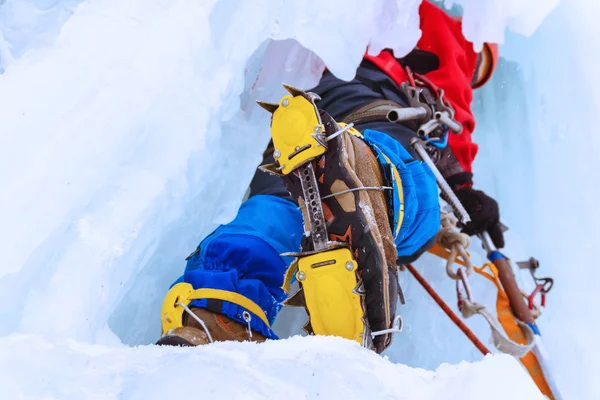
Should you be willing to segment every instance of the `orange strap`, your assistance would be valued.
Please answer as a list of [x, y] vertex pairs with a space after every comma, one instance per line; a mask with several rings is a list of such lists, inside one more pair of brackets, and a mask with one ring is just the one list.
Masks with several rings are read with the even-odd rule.
[[[448, 260], [450, 255], [450, 251], [445, 248], [438, 243], [437, 242], [433, 245], [434, 246], [427, 251], [441, 258]], [[453, 261], [456, 263], [465, 267], [466, 267], [466, 265], [463, 260], [462, 260], [458, 257]]]
[[[510, 339], [517, 343], [525, 345], [527, 341], [512, 312], [509, 299], [500, 282], [497, 268], [491, 263], [487, 263], [480, 267], [474, 267], [474, 271], [490, 281], [496, 286], [498, 291], [496, 303], [496, 308], [498, 319], [504, 330]], [[540, 365], [534, 353], [530, 352], [519, 359], [528, 372], [542, 393], [553, 400], [554, 396], [544, 376]], [[447, 260], [451, 253], [437, 242], [428, 252]], [[454, 261], [464, 266], [462, 260], [458, 259]], [[487, 268], [490, 272], [485, 272]]]
[[[487, 263], [479, 268], [475, 267], [473, 271], [494, 283], [498, 290], [496, 304], [496, 308], [499, 321], [509, 338], [515, 342], [521, 344], [526, 344], [526, 339], [521, 329], [517, 324], [511, 309], [509, 300], [499, 280], [497, 268], [491, 263]], [[551, 399], [555, 399], [544, 376], [540, 365], [534, 353], [530, 352], [519, 359], [528, 372], [542, 393]], [[489, 269], [491, 273], [486, 272], [485, 269]]]
[[[499, 280], [497, 268], [491, 263], [487, 263], [480, 267], [474, 267], [475, 272], [492, 282], [497, 288], [497, 293], [496, 308], [498, 319], [504, 330], [510, 339], [517, 343], [525, 345], [527, 341], [521, 329], [516, 322], [510, 306], [510, 302]], [[544, 376], [540, 365], [534, 353], [530, 352], [519, 359], [528, 372], [542, 393], [553, 400], [554, 396]], [[447, 260], [450, 252], [446, 249], [437, 243], [428, 252]], [[464, 266], [462, 260], [457, 259], [456, 262]], [[486, 268], [491, 272], [485, 272]]]

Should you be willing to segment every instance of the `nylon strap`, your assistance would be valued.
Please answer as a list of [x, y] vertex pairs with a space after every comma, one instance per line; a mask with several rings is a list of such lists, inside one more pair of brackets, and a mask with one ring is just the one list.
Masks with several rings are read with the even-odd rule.
[[[475, 269], [470, 260], [470, 256], [465, 250], [469, 245], [468, 237], [456, 230], [456, 220], [446, 214], [442, 214], [442, 227], [438, 233], [436, 245], [430, 252], [447, 260], [446, 272], [450, 278], [459, 281], [464, 278], [452, 270], [452, 265], [458, 261], [456, 255], [460, 253], [466, 272], [467, 277], [472, 269], [491, 281], [496, 285], [498, 290], [497, 303], [502, 299], [506, 298], [506, 303], [502, 308], [497, 307], [498, 319], [483, 305], [471, 300], [467, 292], [467, 298], [463, 298], [460, 294], [457, 282], [457, 293], [459, 297], [459, 309], [465, 319], [477, 314], [482, 316], [490, 327], [494, 345], [501, 352], [520, 358], [529, 353], [534, 344], [534, 333], [526, 324], [516, 318], [512, 313], [508, 299], [498, 279], [498, 273], [493, 265], [485, 265], [480, 269]], [[509, 320], [524, 337], [524, 341], [520, 343], [514, 340], [508, 335], [509, 329], [499, 319], [503, 314], [510, 315]], [[489, 268], [492, 274], [482, 271], [485, 267]]]
[[270, 325], [265, 313], [256, 303], [244, 296], [238, 293], [216, 289], [204, 288], [195, 290], [188, 296], [188, 300], [212, 299], [227, 301], [245, 308], [252, 313], [257, 316], [270, 328]]
[[[446, 260], [448, 260], [450, 256], [451, 252], [445, 248], [436, 241], [434, 245], [428, 250], [428, 252]], [[466, 263], [462, 260], [459, 258], [455, 258], [454, 262], [464, 267], [466, 267]]]
[[284, 282], [282, 286], [282, 288], [286, 294], [290, 292], [291, 284], [294, 276], [298, 271], [298, 259], [294, 259], [294, 260], [290, 265], [286, 271], [285, 275], [284, 276]]

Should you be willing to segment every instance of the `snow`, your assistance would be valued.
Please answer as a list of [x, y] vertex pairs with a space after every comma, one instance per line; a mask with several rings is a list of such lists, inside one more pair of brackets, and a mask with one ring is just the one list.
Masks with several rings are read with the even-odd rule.
[[[242, 398], [310, 398], [353, 390], [344, 397], [427, 398], [536, 398], [525, 374], [509, 357], [495, 356], [484, 359], [407, 274], [400, 276], [408, 304], [399, 308], [406, 325], [384, 359], [341, 340], [326, 338], [295, 338], [258, 346], [247, 344], [218, 344], [199, 349], [160, 349], [149, 345], [159, 336], [159, 308], [170, 283], [182, 273], [184, 260], [203, 236], [235, 215], [268, 137], [268, 114], [253, 104], [256, 99], [275, 101], [283, 94], [282, 81], [304, 89], [316, 84], [324, 64], [339, 77], [350, 79], [366, 48], [393, 47], [400, 56], [418, 40], [417, 0], [342, 1], [148, 0], [5, 0], [0, 7], [0, 115], [0, 255], [0, 378], [2, 398], [152, 398], [193, 395], [204, 389], [212, 397], [238, 396]], [[532, 34], [544, 17], [548, 17], [530, 39], [509, 33], [500, 51], [506, 58], [488, 86], [473, 101], [478, 121], [476, 141], [482, 146], [475, 167], [477, 185], [496, 197], [509, 227], [507, 254], [520, 261], [534, 254], [557, 283], [540, 326], [567, 398], [600, 398], [594, 334], [600, 324], [589, 310], [600, 307], [592, 269], [600, 193], [589, 173], [598, 170], [595, 154], [600, 138], [590, 120], [597, 114], [599, 79], [595, 71], [599, 44], [595, 19], [599, 7], [590, 1], [562, 3], [551, 13], [556, 1], [455, 1], [464, 8], [464, 32], [475, 42], [504, 39], [505, 26], [520, 34]], [[440, 261], [426, 255], [416, 266], [452, 306], [455, 292]], [[284, 337], [299, 331], [306, 317], [295, 310], [284, 310], [275, 327]], [[494, 291], [486, 280], [474, 286], [475, 299], [493, 309]], [[490, 336], [484, 321], [472, 319], [467, 322], [483, 340]], [[482, 253], [472, 250], [476, 262], [482, 262]], [[188, 372], [208, 377], [201, 382]]]
[[[93, 399], [155, 399], [168, 398], [191, 399], [201, 398], [238, 399], [365, 399], [369, 398], [437, 400], [443, 398], [458, 398], [467, 400], [516, 398], [533, 400], [544, 399], [530, 379], [520, 372], [517, 362], [509, 356], [491, 356], [480, 362], [472, 364], [442, 365], [434, 372], [395, 364], [349, 341], [330, 337], [294, 338], [257, 345], [253, 343], [219, 343], [194, 349], [164, 348], [155, 346], [125, 347], [108, 347], [66, 340], [51, 342], [35, 336], [14, 335], [0, 339], [0, 370], [5, 371], [0, 377], [3, 399], [35, 398], [68, 400]], [[511, 385], [497, 385], [497, 375], [500, 371]]]

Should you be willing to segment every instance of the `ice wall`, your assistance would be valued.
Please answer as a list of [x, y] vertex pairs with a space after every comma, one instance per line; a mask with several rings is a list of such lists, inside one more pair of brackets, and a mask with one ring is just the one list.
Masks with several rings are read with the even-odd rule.
[[[4, 260], [0, 274], [0, 313], [3, 319], [0, 334], [18, 331], [95, 341], [112, 340], [107, 321], [127, 343], [152, 342], [158, 331], [157, 310], [170, 282], [182, 272], [184, 258], [205, 234], [234, 215], [268, 137], [268, 115], [253, 104], [255, 98], [274, 99], [282, 93], [282, 80], [302, 87], [313, 86], [324, 67], [321, 60], [299, 46], [314, 49], [334, 72], [349, 79], [370, 40], [399, 49], [411, 49], [419, 33], [415, 24], [417, 1], [377, 2], [371, 7], [359, 7], [360, 2], [301, 3], [227, 0], [207, 2], [119, 1], [84, 2], [67, 22], [53, 46], [30, 52], [12, 62], [0, 80], [0, 109], [3, 128], [0, 138], [0, 180], [2, 196], [0, 239]], [[269, 49], [264, 41], [271, 39], [295, 38]], [[407, 35], [383, 35], [392, 29]], [[364, 29], [354, 29], [360, 20]]]
[[[350, 78], [366, 47], [394, 47], [401, 53], [411, 48], [418, 37], [415, 0], [391, 1], [343, 1], [293, 3], [282, 1], [165, 1], [101, 0], [83, 3], [55, 38], [77, 1], [49, 2], [7, 1], [0, 6], [2, 65], [9, 65], [0, 79], [0, 222], [1, 263], [0, 274], [0, 337], [15, 332], [110, 344], [152, 343], [158, 334], [158, 311], [168, 284], [182, 272], [184, 258], [203, 236], [235, 214], [268, 136], [268, 115], [254, 105], [254, 99], [276, 101], [281, 94], [280, 81], [308, 88], [316, 82], [324, 64], [341, 77]], [[530, 40], [511, 35], [502, 49], [507, 58], [492, 81], [475, 99], [481, 150], [476, 166], [476, 183], [500, 199], [504, 218], [510, 226], [508, 253], [517, 259], [537, 255], [559, 281], [542, 327], [563, 382], [577, 398], [599, 398], [598, 389], [587, 385], [598, 372], [590, 346], [597, 323], [585, 310], [598, 306], [593, 279], [588, 278], [595, 226], [599, 221], [597, 188], [585, 178], [594, 167], [598, 138], [585, 117], [595, 115], [598, 100], [592, 88], [600, 86], [593, 74], [597, 50], [592, 3], [562, 5]], [[479, 355], [408, 275], [401, 276], [410, 304], [401, 308], [407, 327], [388, 354], [395, 361], [433, 369], [443, 361], [477, 360]], [[513, 1], [465, 2], [465, 30], [475, 42], [497, 38], [505, 23], [522, 33], [532, 29], [555, 3], [536, 0], [518, 9]], [[440, 263], [426, 257], [418, 267], [450, 303], [455, 289], [445, 277]], [[54, 11], [27, 19], [25, 9], [31, 5]], [[478, 300], [493, 301], [493, 294], [482, 285], [476, 294]], [[483, 339], [488, 329], [479, 321], [468, 322]], [[282, 321], [303, 319], [296, 313], [277, 322], [283, 332]], [[576, 294], [580, 305], [566, 302]], [[563, 109], [567, 105], [570, 118], [564, 118]]]
[[508, 235], [512, 255], [522, 260], [534, 254], [541, 260], [544, 272], [556, 278], [556, 287], [549, 296], [546, 314], [540, 323], [562, 385], [570, 398], [587, 399], [600, 398], [600, 388], [595, 377], [600, 376], [597, 360], [600, 354], [595, 346], [595, 334], [600, 326], [600, 319], [595, 311], [600, 307], [600, 299], [597, 294], [595, 261], [597, 229], [600, 223], [600, 190], [596, 174], [599, 167], [600, 131], [593, 121], [599, 110], [600, 100], [598, 93], [600, 82], [597, 71], [600, 51], [600, 33], [596, 19], [600, 6], [594, 1], [562, 2], [530, 39], [510, 35], [501, 51], [507, 59], [489, 86], [475, 100], [475, 109], [479, 116], [480, 155], [476, 167], [483, 172], [477, 181], [499, 199], [503, 209], [503, 217], [512, 228]]
[[59, 32], [63, 24], [73, 13], [77, 5], [83, 0], [1, 0], [0, 5], [0, 74], [14, 60], [20, 57], [30, 50], [51, 45]]
[[[555, 277], [556, 285], [548, 297], [548, 307], [539, 323], [560, 384], [567, 398], [587, 399], [600, 398], [600, 386], [595, 383], [599, 373], [594, 335], [600, 326], [600, 319], [595, 311], [600, 305], [596, 287], [594, 257], [596, 250], [597, 227], [600, 222], [600, 190], [596, 176], [600, 138], [599, 128], [593, 121], [598, 112], [600, 80], [597, 70], [600, 51], [600, 35], [596, 20], [600, 7], [594, 1], [562, 2], [530, 38], [508, 32], [500, 51], [503, 57], [497, 70], [489, 83], [475, 94], [473, 107], [478, 122], [474, 137], [480, 148], [474, 167], [476, 185], [495, 197], [500, 203], [503, 221], [509, 225], [506, 253], [517, 261], [534, 256], [541, 260], [541, 275]], [[406, 306], [404, 314], [408, 332], [392, 347], [393, 358], [414, 365], [432, 366], [444, 360], [453, 361], [462, 354], [469, 360], [477, 359], [478, 355], [429, 298], [423, 298]], [[454, 299], [452, 287], [435, 261], [421, 260], [418, 264], [425, 276], [448, 301]], [[422, 289], [407, 276], [405, 284], [408, 299], [417, 299]], [[475, 319], [466, 323], [482, 338], [487, 338], [487, 328]], [[429, 329], [430, 351], [421, 351], [419, 336]], [[493, 293], [477, 292], [476, 298], [493, 308]], [[532, 289], [527, 273], [520, 276], [524, 288]], [[492, 2], [478, 2], [483, 7], [493, 7]], [[476, 290], [489, 288], [485, 280]]]
[[508, 0], [485, 1], [475, 0], [443, 0], [444, 5], [449, 8], [454, 5], [458, 5], [462, 7], [463, 29], [466, 37], [474, 43], [476, 48], [480, 48], [483, 42], [503, 43], [507, 30], [521, 35], [528, 36], [532, 35], [540, 25], [549, 12], [556, 7], [560, 0], [538, 0], [534, 1]]

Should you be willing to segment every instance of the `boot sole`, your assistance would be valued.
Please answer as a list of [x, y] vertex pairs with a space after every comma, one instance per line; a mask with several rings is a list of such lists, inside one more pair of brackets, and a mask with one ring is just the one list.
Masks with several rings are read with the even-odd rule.
[[160, 338], [156, 343], [156, 345], [163, 346], [189, 347], [195, 347], [191, 343], [184, 339], [178, 336], [169, 335], [165, 335]]
[[[389, 329], [396, 304], [390, 305], [390, 293], [395, 292], [392, 284], [395, 280], [390, 280], [388, 267], [385, 263], [384, 251], [378, 244], [376, 237], [381, 235], [375, 220], [371, 202], [365, 192], [358, 190], [330, 197], [322, 201], [330, 241], [343, 242], [349, 244], [358, 263], [359, 274], [364, 282], [366, 318], [371, 331]], [[330, 146], [326, 153], [314, 162], [319, 194], [323, 197], [364, 186], [349, 164], [348, 155], [344, 150], [342, 140], [354, 140], [343, 135], [329, 142]], [[285, 180], [289, 190], [296, 199], [301, 199], [302, 189], [298, 179], [286, 177]], [[381, 335], [373, 340], [374, 349], [378, 352], [383, 351], [389, 344], [390, 335]], [[326, 124], [338, 125], [329, 117], [330, 121], [322, 120], [326, 125], [326, 130], [333, 131], [337, 129]], [[303, 214], [305, 224], [309, 223], [304, 212]], [[302, 251], [313, 250], [309, 247]]]

